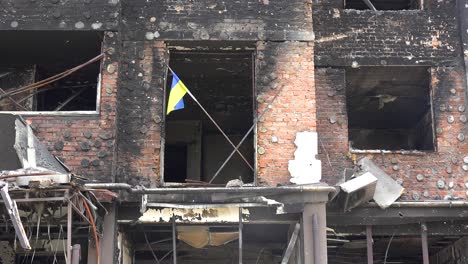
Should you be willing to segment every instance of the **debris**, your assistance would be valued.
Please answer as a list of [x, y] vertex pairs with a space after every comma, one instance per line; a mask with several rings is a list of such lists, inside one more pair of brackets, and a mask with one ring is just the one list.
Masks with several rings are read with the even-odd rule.
[[340, 187], [343, 192], [339, 193], [337, 199], [345, 212], [350, 210], [362, 204], [371, 200], [374, 196], [377, 184], [377, 178], [370, 172], [365, 172], [365, 173], [341, 184]]
[[358, 163], [363, 171], [371, 172], [373, 176], [377, 177], [377, 183], [374, 196], [373, 197], [374, 201], [383, 209], [387, 208], [401, 196], [404, 190], [404, 188], [394, 180], [386, 173], [382, 170], [369, 158], [365, 157], [358, 161]]
[[29, 243], [29, 240], [22, 224], [16, 203], [14, 200], [12, 200], [8, 192], [8, 186], [9, 185], [4, 182], [0, 182], [1, 189], [0, 190], [1, 195], [7, 209], [9, 215], [14, 227], [17, 236], [20, 242], [22, 248], [29, 250], [31, 249], [31, 247]]

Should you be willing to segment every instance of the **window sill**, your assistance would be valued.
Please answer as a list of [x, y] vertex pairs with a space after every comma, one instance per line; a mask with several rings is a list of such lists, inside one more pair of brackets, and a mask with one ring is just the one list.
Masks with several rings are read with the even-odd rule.
[[428, 151], [414, 150], [368, 150], [354, 149], [350, 149], [349, 152], [353, 154], [395, 154], [410, 155], [423, 156], [430, 153], [434, 153], [436, 151], [432, 150]]
[[99, 116], [99, 111], [94, 110], [92, 111], [55, 111], [57, 112], [49, 111], [0, 111], [0, 114], [9, 114], [27, 116]]

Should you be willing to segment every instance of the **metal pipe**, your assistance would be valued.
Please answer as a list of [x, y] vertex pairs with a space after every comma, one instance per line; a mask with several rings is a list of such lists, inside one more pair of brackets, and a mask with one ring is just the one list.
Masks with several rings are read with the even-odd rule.
[[131, 193], [144, 194], [197, 194], [201, 192], [214, 193], [247, 193], [251, 194], [254, 193], [272, 193], [279, 194], [277, 193], [306, 192], [325, 192], [329, 193], [337, 191], [335, 188], [327, 185], [297, 185], [274, 187], [202, 187], [172, 188], [147, 188], [139, 186], [135, 187], [125, 183], [88, 183], [83, 186], [89, 189], [127, 190]]
[[242, 264], [243, 262], [243, 237], [242, 233], [243, 229], [242, 214], [242, 209], [243, 208], [239, 207], [239, 255], [239, 264]]
[[177, 264], [177, 248], [176, 250], [177, 244], [176, 231], [176, 227], [175, 218], [173, 221], [172, 228], [172, 232], [173, 250], [173, 264]]
[[78, 264], [80, 263], [81, 255], [81, 248], [80, 244], [74, 244], [72, 250], [72, 260], [71, 264]]
[[67, 264], [71, 264], [72, 262], [72, 237], [71, 239], [72, 233], [72, 213], [73, 215], [72, 207], [70, 201], [68, 202], [67, 211], [67, 250], [66, 248], [67, 256]]
[[368, 264], [372, 264], [374, 263], [373, 258], [373, 245], [372, 230], [372, 226], [366, 226], [366, 232], [367, 250], [367, 262]]
[[422, 250], [423, 260], [423, 264], [429, 264], [429, 259], [428, 246], [428, 242], [427, 227], [425, 223], [422, 223], [421, 226], [421, 240]]
[[[421, 208], [446, 207], [468, 207], [468, 201], [454, 201], [446, 200], [448, 201], [434, 200], [427, 200], [425, 201], [409, 201], [395, 202], [389, 207], [400, 208], [410, 208], [412, 207]], [[375, 203], [369, 203], [369, 204], [362, 206], [365, 207], [377, 207], [379, 206]]]
[[317, 214], [314, 213], [312, 216], [312, 226], [313, 238], [313, 242], [314, 254], [313, 252], [314, 260], [314, 264], [318, 264], [321, 263], [320, 258], [321, 253], [320, 252], [320, 240], [319, 235], [320, 237], [320, 232], [319, 227]]

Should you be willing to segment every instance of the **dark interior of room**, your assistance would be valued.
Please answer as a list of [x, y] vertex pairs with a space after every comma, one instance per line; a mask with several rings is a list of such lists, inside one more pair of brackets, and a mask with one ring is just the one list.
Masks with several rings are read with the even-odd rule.
[[[408, 10], [419, 9], [420, 5], [419, 0], [390, 0], [392, 1], [384, 0], [369, 0], [374, 6], [377, 10]], [[370, 9], [363, 0], [344, 0], [346, 9], [365, 10]]]
[[[0, 88], [6, 91], [25, 86], [45, 79], [79, 65], [93, 58], [101, 53], [102, 33], [96, 32], [72, 32], [26, 31], [5, 31], [0, 33], [2, 41], [0, 43]], [[62, 79], [43, 87], [11, 96], [21, 107], [7, 99], [1, 99], [0, 104], [0, 110], [5, 111], [88, 111], [96, 110], [97, 89], [100, 66], [100, 62], [95, 62]], [[67, 102], [75, 94], [77, 95]]]
[[[177, 225], [177, 263], [188, 263], [193, 264], [198, 263], [202, 264], [207, 263], [238, 263], [239, 254], [238, 225], [219, 224], [206, 226], [196, 225], [198, 226]], [[290, 225], [284, 224], [243, 224], [243, 263], [255, 264], [280, 263], [289, 238], [288, 233]], [[139, 229], [130, 227], [128, 234], [133, 234], [129, 238], [133, 246], [135, 257], [135, 263], [138, 264], [156, 263], [148, 244], [152, 245], [153, 251], [160, 263], [173, 263], [172, 247], [172, 227], [169, 225], [159, 225], [157, 226], [146, 226], [138, 228]], [[190, 245], [191, 241], [187, 241], [186, 236], [182, 236], [182, 228], [193, 227], [197, 230], [206, 228], [211, 237], [210, 241], [216, 241], [216, 234], [227, 233], [232, 233], [234, 238], [229, 240], [224, 244], [216, 246], [208, 245], [201, 248], [197, 248]], [[192, 232], [190, 237], [195, 241], [203, 241], [204, 236], [202, 232]]]
[[[170, 66], [176, 73], [180, 79], [204, 107], [232, 141], [236, 145], [253, 124], [252, 54], [248, 52], [183, 52], [175, 51], [170, 53]], [[185, 182], [189, 180], [209, 182], [218, 169], [231, 152], [233, 148], [188, 94], [184, 96], [185, 109], [174, 111], [166, 116], [165, 137], [165, 149], [164, 182]], [[212, 184], [224, 184], [230, 180], [239, 178], [245, 183], [253, 182], [253, 172], [244, 162], [240, 156], [236, 153]], [[248, 161], [253, 164], [254, 151], [253, 146], [253, 135], [251, 134], [239, 149]], [[169, 73], [166, 89], [166, 98], [168, 97], [173, 75]], [[185, 171], [186, 175], [179, 175]]]
[[430, 92], [430, 73], [428, 67], [361, 67], [356, 69], [347, 69], [346, 74], [346, 82], [348, 122], [350, 144], [353, 149], [368, 150], [418, 150], [427, 151], [434, 150], [434, 142]]

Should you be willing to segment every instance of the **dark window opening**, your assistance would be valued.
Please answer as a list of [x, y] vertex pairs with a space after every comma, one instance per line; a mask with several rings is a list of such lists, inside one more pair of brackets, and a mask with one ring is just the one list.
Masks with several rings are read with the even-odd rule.
[[353, 149], [370, 150], [434, 150], [434, 137], [430, 90], [430, 73], [428, 67], [363, 67], [356, 69], [347, 69], [346, 74], [348, 123], [350, 144]]
[[[377, 10], [409, 10], [420, 9], [420, 0], [390, 0], [392, 1], [386, 0], [369, 0], [374, 6]], [[368, 5], [366, 4], [364, 0], [344, 0], [345, 5], [345, 9], [366, 10], [370, 9]]]
[[187, 145], [165, 145], [165, 161], [164, 168], [166, 174], [172, 176], [172, 182], [185, 182], [187, 170]]
[[2, 96], [0, 100], [0, 111], [95, 111], [97, 107], [97, 91], [100, 68], [99, 61], [86, 66], [70, 75], [45, 86], [38, 88], [30, 89], [20, 92], [16, 89], [48, 78], [82, 64], [93, 58], [101, 53], [102, 33], [94, 32], [55, 32], [11, 31], [1, 33], [0, 52], [0, 87], [7, 93], [17, 91], [9, 97]]
[[[210, 114], [228, 136], [234, 144], [238, 143], [253, 124], [253, 99], [252, 52], [183, 52], [175, 51], [170, 53], [170, 66], [183, 82]], [[169, 168], [164, 167], [164, 182], [183, 182], [198, 181], [209, 182], [221, 165], [230, 154], [233, 148], [193, 100], [187, 94], [184, 98], [185, 108], [173, 112], [166, 116], [165, 137], [165, 144], [170, 147], [165, 149], [164, 159]], [[254, 173], [244, 162], [240, 156], [235, 154], [212, 183], [217, 184], [224, 184], [230, 180], [240, 179], [245, 183], [253, 182]], [[254, 158], [253, 135], [250, 135], [239, 149], [252, 166]], [[186, 145], [186, 154], [176, 155], [171, 149], [173, 145]], [[169, 164], [184, 164], [186, 171], [174, 171]], [[167, 100], [173, 76], [169, 73], [166, 91]]]

